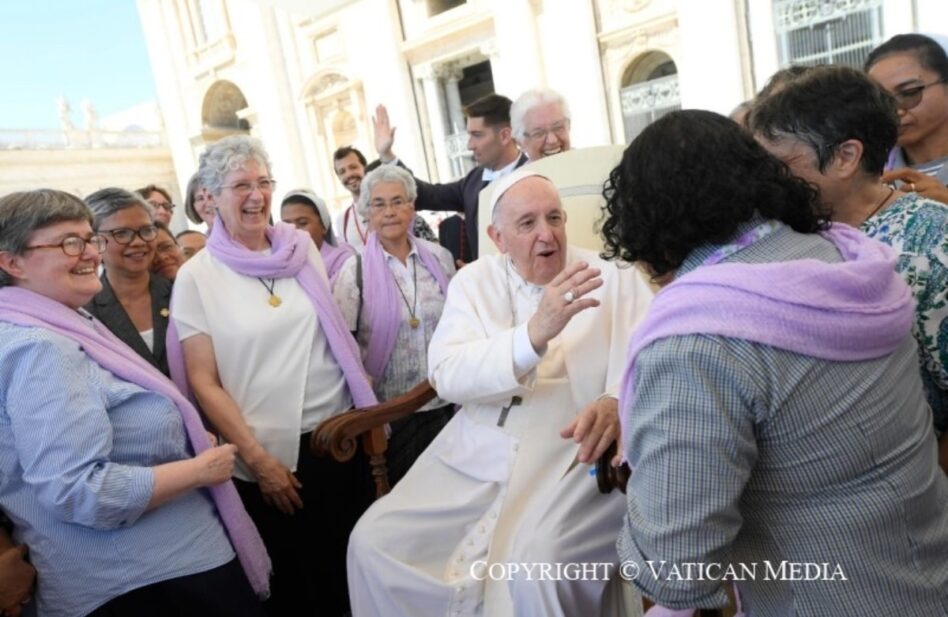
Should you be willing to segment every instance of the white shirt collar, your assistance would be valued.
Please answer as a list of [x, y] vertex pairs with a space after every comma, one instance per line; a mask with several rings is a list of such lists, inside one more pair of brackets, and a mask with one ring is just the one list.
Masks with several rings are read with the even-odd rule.
[[486, 182], [491, 182], [504, 176], [509, 174], [515, 169], [520, 157], [519, 152], [517, 156], [510, 164], [498, 170], [492, 170], [485, 167], [483, 170], [482, 180]]

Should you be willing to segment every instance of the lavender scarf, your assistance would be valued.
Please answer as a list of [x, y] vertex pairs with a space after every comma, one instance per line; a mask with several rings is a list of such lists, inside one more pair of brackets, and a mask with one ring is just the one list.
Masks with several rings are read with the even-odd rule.
[[[175, 404], [182, 416], [190, 444], [196, 455], [211, 447], [208, 437], [197, 411], [171, 381], [97, 321], [92, 329], [86, 319], [76, 311], [43, 295], [17, 287], [0, 287], [0, 320], [19, 325], [37, 327], [57, 333], [78, 343], [92, 360], [119, 378], [166, 397]], [[270, 560], [256, 528], [246, 512], [232, 482], [207, 487], [250, 583], [260, 596], [265, 597], [269, 592]]]
[[626, 452], [629, 418], [625, 412], [634, 398], [635, 361], [640, 351], [658, 339], [689, 334], [708, 334], [746, 340], [821, 359], [836, 361], [858, 361], [879, 358], [892, 353], [911, 331], [915, 306], [910, 290], [895, 271], [896, 256], [890, 248], [867, 237], [851, 227], [836, 223], [823, 235], [837, 246], [845, 261], [837, 264], [808, 260], [759, 264], [725, 263], [699, 268], [674, 281], [656, 295], [645, 319], [632, 337], [619, 402], [622, 425], [622, 453]]
[[[403, 300], [399, 296], [394, 276], [386, 262], [386, 258], [377, 234], [373, 232], [368, 236], [365, 250], [363, 254], [364, 272], [364, 298], [363, 305], [372, 333], [366, 352], [365, 363], [366, 369], [375, 381], [380, 379], [388, 363], [395, 346], [398, 330], [401, 320], [400, 304]], [[416, 250], [423, 266], [435, 278], [443, 296], [447, 293], [448, 279], [442, 266], [422, 242], [409, 235], [409, 241]]]
[[340, 270], [345, 261], [356, 253], [355, 249], [346, 243], [340, 243], [337, 245], [330, 243], [327, 238], [323, 242], [320, 252], [322, 258], [330, 281], [330, 285], [334, 284]]
[[[352, 397], [357, 407], [373, 406], [377, 401], [360, 359], [358, 346], [350, 333], [325, 281], [309, 258], [309, 250], [313, 243], [308, 234], [285, 223], [278, 223], [265, 231], [271, 246], [271, 254], [267, 255], [248, 249], [230, 236], [222, 220], [213, 227], [206, 247], [214, 257], [236, 272], [245, 276], [267, 278], [295, 278], [311, 301], [316, 311], [320, 327], [327, 338], [331, 352], [342, 370]], [[180, 343], [172, 318], [169, 322], [166, 346], [171, 376], [183, 392], [188, 392], [187, 377]]]

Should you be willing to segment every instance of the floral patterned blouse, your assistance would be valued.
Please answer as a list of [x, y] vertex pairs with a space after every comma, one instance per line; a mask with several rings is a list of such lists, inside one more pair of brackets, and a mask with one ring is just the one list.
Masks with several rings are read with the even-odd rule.
[[938, 435], [948, 429], [948, 206], [913, 193], [909, 193], [894, 201], [889, 207], [862, 223], [861, 230], [869, 236], [890, 246], [898, 253], [897, 269], [910, 287], [916, 302], [916, 319], [913, 331], [919, 346], [923, 382], [928, 400], [933, 410], [936, 430]]

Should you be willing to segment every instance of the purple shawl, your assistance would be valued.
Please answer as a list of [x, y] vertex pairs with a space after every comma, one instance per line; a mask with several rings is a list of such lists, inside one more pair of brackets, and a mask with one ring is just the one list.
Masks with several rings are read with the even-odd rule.
[[640, 351], [658, 339], [689, 334], [708, 334], [750, 341], [825, 360], [840, 361], [859, 361], [879, 358], [892, 353], [910, 332], [914, 317], [914, 302], [909, 288], [895, 271], [896, 255], [890, 248], [843, 224], [835, 223], [823, 235], [837, 246], [845, 262], [827, 263], [811, 259], [771, 263], [725, 263], [697, 268], [671, 283], [656, 295], [644, 320], [632, 337], [619, 400], [623, 458], [626, 451], [629, 419], [626, 412], [634, 397], [635, 361]]
[[[271, 253], [267, 255], [247, 248], [232, 238], [221, 221], [212, 230], [206, 246], [211, 255], [238, 273], [246, 276], [266, 278], [295, 278], [311, 301], [316, 311], [320, 327], [327, 338], [331, 352], [342, 370], [352, 397], [357, 407], [373, 406], [377, 401], [361, 361], [358, 346], [352, 336], [331, 294], [328, 284], [309, 259], [310, 246], [314, 246], [309, 235], [285, 223], [278, 223], [265, 231], [271, 246]], [[189, 392], [186, 371], [180, 343], [173, 320], [169, 320], [166, 346], [171, 376], [183, 392]]]
[[[365, 367], [374, 380], [379, 380], [382, 376], [394, 349], [401, 318], [400, 306], [403, 301], [396, 287], [395, 277], [386, 263], [386, 258], [377, 234], [373, 232], [368, 235], [366, 247], [363, 254], [364, 274], [363, 306], [372, 331], [365, 357]], [[423, 266], [435, 278], [443, 295], [447, 292], [448, 278], [443, 268], [434, 255], [425, 247], [423, 242], [409, 235], [409, 241], [416, 250]]]
[[[119, 378], [166, 397], [173, 402], [181, 414], [192, 449], [197, 455], [210, 447], [209, 439], [197, 411], [168, 378], [120, 340], [102, 324], [96, 321], [94, 328], [76, 311], [43, 295], [17, 287], [0, 287], [0, 320], [15, 324], [42, 328], [54, 332], [77, 342], [89, 357], [103, 368]], [[271, 565], [266, 550], [255, 526], [245, 510], [232, 482], [207, 487], [252, 588], [262, 597], [268, 596]]]
[[337, 245], [332, 244], [325, 238], [319, 252], [323, 261], [330, 281], [330, 285], [334, 284], [340, 270], [344, 262], [350, 257], [356, 254], [356, 250], [347, 243], [341, 242]]

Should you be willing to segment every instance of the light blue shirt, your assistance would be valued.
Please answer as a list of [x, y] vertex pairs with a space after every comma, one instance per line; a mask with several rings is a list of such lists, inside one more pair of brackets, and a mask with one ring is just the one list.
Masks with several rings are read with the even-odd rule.
[[191, 457], [180, 413], [170, 400], [115, 377], [89, 358], [74, 341], [46, 330], [0, 322], [0, 506], [15, 524], [15, 539], [30, 546], [30, 559], [38, 571], [37, 608], [39, 615], [56, 617], [86, 614], [116, 596], [152, 583], [212, 569], [230, 561], [235, 555], [207, 492], [195, 490], [146, 513], [154, 484], [153, 466]]

